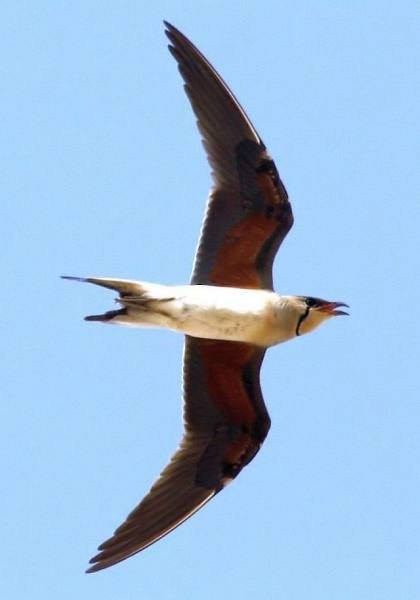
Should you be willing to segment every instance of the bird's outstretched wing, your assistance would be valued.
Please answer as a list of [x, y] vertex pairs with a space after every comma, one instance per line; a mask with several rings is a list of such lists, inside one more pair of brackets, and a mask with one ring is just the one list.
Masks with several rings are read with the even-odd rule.
[[237, 342], [227, 343], [210, 340], [200, 340], [187, 337], [184, 356], [184, 411], [185, 433], [179, 448], [150, 491], [109, 540], [100, 545], [100, 553], [91, 559], [92, 567], [86, 572], [93, 572], [106, 568], [131, 556], [157, 541], [178, 526], [198, 510], [236, 476], [240, 471], [256, 454], [269, 429], [270, 421], [264, 405], [259, 384], [259, 370], [264, 353], [263, 349]]
[[178, 63], [179, 70], [185, 82], [185, 89], [195, 113], [209, 161], [213, 170], [214, 186], [211, 190], [193, 269], [192, 284], [209, 284], [238, 287], [272, 289], [272, 266], [275, 254], [293, 223], [293, 216], [286, 190], [280, 179], [275, 165], [258, 134], [242, 108], [226, 84], [197, 48], [180, 32], [170, 24], [165, 23], [170, 44], [169, 48]]
[[[179, 448], [150, 491], [109, 540], [99, 547], [100, 552], [91, 560], [92, 566], [87, 572], [98, 571], [130, 557], [166, 535], [198, 510], [236, 476], [258, 451], [270, 427], [270, 421], [260, 389], [259, 374], [265, 350], [246, 343], [209, 340], [187, 337], [184, 354], [184, 411], [185, 433]], [[292, 224], [293, 218], [286, 191], [279, 177], [275, 166], [253, 126], [227, 86], [201, 53], [178, 30], [166, 23], [171, 52], [177, 61], [193, 108], [213, 172], [214, 181], [195, 261], [192, 283], [272, 289], [272, 264], [276, 251]]]

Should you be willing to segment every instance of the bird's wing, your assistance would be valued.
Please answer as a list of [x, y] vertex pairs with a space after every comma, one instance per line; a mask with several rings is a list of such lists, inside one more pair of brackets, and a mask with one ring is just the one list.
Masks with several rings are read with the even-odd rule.
[[272, 265], [276, 252], [293, 223], [293, 216], [286, 190], [280, 179], [275, 165], [258, 134], [242, 108], [226, 84], [206, 59], [185, 36], [170, 24], [165, 23], [167, 36], [172, 44], [168, 47], [178, 63], [179, 70], [185, 82], [184, 86], [196, 116], [210, 164], [213, 170], [214, 186], [211, 190], [193, 269], [192, 283], [239, 287], [272, 289]]
[[[198, 510], [236, 476], [258, 451], [269, 429], [270, 421], [260, 389], [259, 374], [265, 350], [245, 343], [209, 340], [186, 337], [184, 358], [184, 409], [185, 431], [181, 445], [150, 491], [109, 540], [99, 547], [100, 552], [92, 558], [89, 573], [108, 567], [142, 550], [174, 529]], [[280, 180], [275, 166], [253, 126], [227, 86], [197, 49], [176, 28], [166, 24], [172, 54], [176, 59], [185, 82], [185, 88], [194, 110], [213, 172], [214, 186], [211, 192], [194, 268], [192, 283], [259, 288], [272, 288], [272, 263], [278, 247], [292, 225], [293, 219], [285, 188]]]
[[91, 559], [92, 566], [87, 572], [99, 571], [121, 561], [144, 549], [174, 529], [198, 510], [238, 474], [243, 467], [255, 456], [269, 429], [270, 421], [263, 400], [259, 383], [259, 372], [265, 349], [238, 342], [222, 342], [187, 337], [184, 355], [184, 411], [185, 433], [179, 448], [147, 495], [115, 532], [113, 536], [99, 547], [100, 553]]

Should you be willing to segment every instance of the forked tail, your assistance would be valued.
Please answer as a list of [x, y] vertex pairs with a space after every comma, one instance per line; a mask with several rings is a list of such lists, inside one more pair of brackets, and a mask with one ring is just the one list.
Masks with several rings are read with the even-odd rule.
[[163, 312], [154, 310], [153, 304], [173, 300], [168, 294], [168, 288], [161, 285], [131, 280], [114, 279], [90, 277], [85, 278], [69, 276], [62, 276], [63, 279], [75, 281], [91, 283], [103, 287], [117, 291], [120, 296], [115, 300], [122, 305], [121, 309], [113, 310], [97, 315], [89, 315], [85, 317], [85, 321], [97, 321], [132, 326], [158, 326], [163, 325], [163, 317], [165, 316]]

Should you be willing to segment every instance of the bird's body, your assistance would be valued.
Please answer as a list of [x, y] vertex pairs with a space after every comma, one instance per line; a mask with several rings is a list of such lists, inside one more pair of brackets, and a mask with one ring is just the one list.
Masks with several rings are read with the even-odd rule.
[[272, 266], [276, 252], [293, 224], [293, 216], [287, 193], [275, 166], [255, 128], [228, 87], [210, 64], [185, 36], [166, 22], [169, 49], [176, 60], [201, 133], [214, 178], [197, 251], [190, 285], [172, 286], [128, 280], [92, 277], [79, 279], [117, 291], [120, 308], [85, 319], [120, 325], [165, 327], [185, 334], [183, 378], [185, 432], [179, 448], [150, 491], [109, 539], [101, 545], [88, 572], [100, 570], [125, 559], [160, 539], [192, 515], [234, 478], [256, 455], [269, 430], [270, 421], [260, 388], [259, 373], [266, 348], [308, 332], [330, 317], [346, 313], [338, 309], [344, 304], [306, 296], [279, 296], [273, 291]]
[[[123, 289], [122, 296], [116, 300], [124, 307], [119, 311], [110, 311], [109, 323], [134, 327], [152, 326], [165, 328], [180, 332], [193, 337], [250, 343], [265, 348], [286, 341], [296, 336], [296, 326], [301, 313], [301, 302], [292, 296], [281, 296], [271, 291], [204, 285], [190, 285], [168, 286], [138, 281], [122, 280], [110, 280], [98, 278], [86, 278], [89, 282], [118, 290]], [[86, 317], [90, 321], [96, 320], [107, 321], [104, 315]]]
[[192, 285], [186, 286], [162, 286], [159, 291], [166, 296], [146, 302], [146, 307], [142, 307], [142, 300], [120, 299], [127, 312], [116, 319], [117, 323], [140, 326], [145, 323], [174, 330], [194, 337], [251, 343], [263, 347], [267, 347], [291, 337], [287, 335], [282, 321], [276, 318], [281, 306], [281, 299], [273, 292], [262, 290], [246, 290], [235, 288]]

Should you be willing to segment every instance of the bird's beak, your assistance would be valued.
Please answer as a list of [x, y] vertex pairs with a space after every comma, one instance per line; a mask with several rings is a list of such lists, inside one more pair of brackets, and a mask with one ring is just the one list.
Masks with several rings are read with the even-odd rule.
[[345, 311], [341, 310], [337, 310], [338, 308], [343, 307], [348, 307], [348, 305], [344, 303], [340, 302], [329, 302], [325, 301], [314, 307], [314, 309], [320, 312], [326, 313], [330, 316], [350, 315]]

